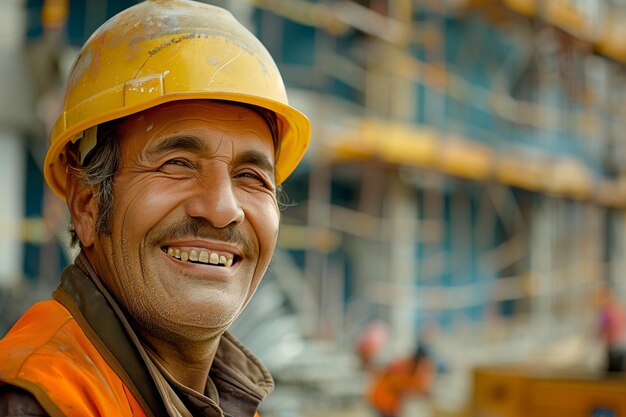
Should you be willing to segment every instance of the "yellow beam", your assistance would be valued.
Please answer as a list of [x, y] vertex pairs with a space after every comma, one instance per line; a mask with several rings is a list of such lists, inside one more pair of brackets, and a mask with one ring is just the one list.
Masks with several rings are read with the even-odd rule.
[[545, 11], [545, 19], [553, 25], [581, 39], [589, 41], [594, 41], [589, 19], [569, 0], [551, 0], [546, 2]]
[[536, 0], [503, 0], [504, 4], [512, 10], [528, 17], [532, 17], [536, 15], [537, 11], [536, 4]]
[[458, 136], [445, 136], [430, 128], [409, 123], [375, 119], [363, 119], [352, 128], [325, 142], [326, 149], [335, 161], [378, 159], [392, 165], [404, 165], [436, 170], [454, 176], [479, 181], [495, 180], [503, 184], [536, 192], [542, 192], [568, 198], [590, 201], [599, 205], [626, 209], [626, 179], [612, 182], [596, 178], [584, 161], [574, 157], [548, 154], [538, 149], [512, 149], [495, 151], [485, 144]]
[[534, 157], [521, 158], [510, 154], [506, 155], [499, 155], [497, 160], [494, 174], [497, 181], [504, 184], [532, 191], [541, 191], [544, 187], [547, 165], [542, 158]]
[[328, 253], [338, 249], [342, 243], [342, 239], [340, 234], [329, 229], [323, 229], [300, 225], [282, 224], [279, 236], [278, 243], [280, 247], [295, 250], [302, 250], [315, 249], [321, 252]]
[[494, 163], [494, 153], [485, 145], [458, 137], [452, 138], [450, 137], [441, 142], [438, 164], [440, 170], [451, 175], [474, 180], [484, 181], [492, 175]]

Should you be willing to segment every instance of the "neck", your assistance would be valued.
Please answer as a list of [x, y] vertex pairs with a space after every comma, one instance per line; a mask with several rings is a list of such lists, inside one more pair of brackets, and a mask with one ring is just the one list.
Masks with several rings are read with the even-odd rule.
[[183, 341], [174, 343], [164, 341], [149, 334], [139, 334], [143, 346], [153, 359], [159, 363], [177, 382], [186, 387], [194, 390], [200, 393], [204, 393], [208, 375], [214, 359], [221, 336], [219, 335], [207, 340], [200, 342], [195, 342]]
[[[181, 334], [172, 332], [162, 327], [149, 329], [136, 320], [124, 307], [123, 303], [116, 299], [114, 294], [110, 292], [116, 303], [122, 310], [131, 327], [138, 337], [141, 344], [151, 357], [156, 361], [179, 383], [184, 386], [200, 393], [204, 393], [207, 380], [221, 337], [225, 329], [217, 329], [203, 333], [211, 335], [201, 339], [197, 339], [197, 333], [193, 331], [188, 331]], [[104, 275], [97, 272], [97, 264], [93, 258], [91, 250], [82, 250], [93, 271], [87, 274], [99, 277]], [[93, 279], [101, 282], [100, 278]]]

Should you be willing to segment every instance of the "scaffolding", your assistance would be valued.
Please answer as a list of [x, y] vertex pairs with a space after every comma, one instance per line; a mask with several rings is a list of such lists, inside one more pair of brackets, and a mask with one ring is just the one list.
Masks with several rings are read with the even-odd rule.
[[[461, 374], [480, 362], [537, 361], [554, 346], [570, 341], [567, 365], [592, 369], [599, 364], [583, 357], [585, 338], [593, 327], [594, 311], [591, 295], [603, 282], [610, 282], [624, 299], [626, 290], [616, 274], [623, 268], [625, 188], [624, 143], [617, 133], [623, 130], [623, 44], [617, 34], [624, 22], [624, 7], [611, 2], [486, 0], [447, 2], [430, 1], [310, 2], [255, 2], [265, 11], [313, 29], [307, 66], [282, 61], [286, 74], [306, 74], [307, 84], [292, 84], [316, 91], [308, 97], [316, 131], [307, 169], [301, 172], [305, 193], [297, 193], [301, 206], [285, 212], [285, 228], [298, 227], [310, 235], [333, 235], [331, 248], [312, 238], [308, 247], [291, 247], [302, 255], [305, 330], [309, 337], [328, 338], [349, 344], [353, 329], [373, 319], [387, 320], [392, 334], [388, 357], [408, 352], [416, 343], [421, 329], [435, 323], [441, 330], [434, 344], [446, 363]], [[313, 21], [293, 15], [296, 5], [316, 8]], [[555, 356], [545, 354], [546, 360], [565, 367]], [[281, 241], [288, 250], [292, 242], [287, 238]]]
[[[229, 8], [258, 35], [276, 59], [288, 85], [291, 103], [309, 115], [313, 123], [313, 143], [306, 159], [286, 184], [286, 192], [296, 203], [283, 211], [280, 248], [266, 295], [260, 290], [258, 307], [238, 325], [241, 336], [251, 338], [252, 348], [272, 355], [266, 338], [285, 339], [284, 352], [303, 352], [307, 343], [334, 344], [327, 352], [352, 352], [355, 335], [371, 320], [385, 320], [392, 335], [381, 360], [411, 351], [423, 329], [433, 325], [440, 329], [432, 343], [440, 358], [453, 372], [460, 397], [442, 400], [451, 407], [463, 406], [467, 370], [477, 363], [535, 359], [563, 340], [579, 340], [592, 324], [594, 313], [589, 295], [603, 282], [610, 282], [626, 300], [626, 287], [618, 277], [624, 268], [626, 189], [626, 144], [620, 135], [625, 129], [626, 3], [617, 1], [549, 0], [221, 0], [214, 3]], [[52, 287], [60, 267], [72, 257], [65, 249], [63, 206], [41, 195], [42, 183], [37, 166], [46, 144], [42, 126], [33, 131], [31, 120], [10, 129], [23, 138], [30, 162], [25, 181], [40, 185], [21, 190], [36, 209], [26, 215], [16, 233], [30, 262], [22, 269], [22, 285], [0, 288], [3, 331], [19, 313], [18, 305]], [[38, 123], [45, 126], [58, 98], [60, 74], [40, 69], [63, 68], [75, 49], [60, 46], [55, 25], [29, 41], [25, 48], [47, 53], [48, 61], [31, 61], [41, 115]], [[84, 32], [130, 2], [86, 2], [83, 19], [72, 33]], [[283, 375], [294, 375], [293, 368], [274, 355], [268, 358]], [[2, 104], [0, 121], [19, 119], [3, 113], [16, 107]], [[275, 318], [282, 326], [261, 327], [261, 318]], [[569, 365], [594, 367], [573, 354]], [[30, 13], [41, 13], [28, 2]], [[48, 73], [58, 78], [40, 81]], [[346, 369], [354, 366], [346, 354]]]

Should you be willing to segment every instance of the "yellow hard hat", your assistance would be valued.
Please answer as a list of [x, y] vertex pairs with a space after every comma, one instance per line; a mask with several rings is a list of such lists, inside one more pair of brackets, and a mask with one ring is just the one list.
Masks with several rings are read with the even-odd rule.
[[86, 130], [101, 123], [136, 113], [166, 102], [189, 99], [206, 99], [225, 100], [258, 106], [274, 112], [277, 118], [278, 142], [276, 169], [276, 181], [280, 184], [290, 175], [302, 158], [309, 143], [310, 123], [306, 116], [289, 105], [283, 81], [274, 61], [260, 41], [243, 26], [227, 11], [218, 7], [186, 0], [149, 0], [124, 10], [105, 23], [87, 40], [71, 70], [68, 78], [62, 112], [51, 133], [51, 142], [45, 159], [44, 174], [48, 184], [60, 197], [65, 197], [67, 168], [65, 154], [68, 143], [77, 141]]

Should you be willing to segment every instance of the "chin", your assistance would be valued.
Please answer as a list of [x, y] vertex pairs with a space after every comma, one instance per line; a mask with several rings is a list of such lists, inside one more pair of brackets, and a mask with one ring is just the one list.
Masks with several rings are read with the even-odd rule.
[[244, 306], [240, 304], [237, 308], [230, 305], [224, 305], [219, 302], [213, 302], [209, 303], [204, 303], [194, 306], [189, 302], [184, 309], [178, 309], [184, 314], [177, 314], [173, 317], [164, 318], [172, 328], [173, 332], [184, 329], [185, 333], [193, 332], [198, 333], [198, 337], [202, 337], [202, 333], [223, 332], [233, 323], [240, 314]]

